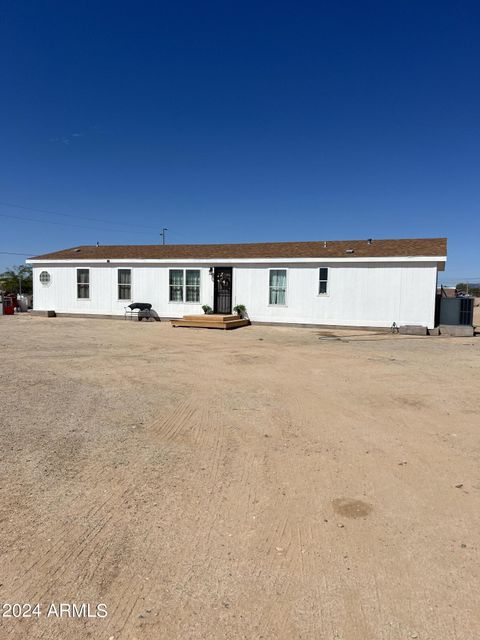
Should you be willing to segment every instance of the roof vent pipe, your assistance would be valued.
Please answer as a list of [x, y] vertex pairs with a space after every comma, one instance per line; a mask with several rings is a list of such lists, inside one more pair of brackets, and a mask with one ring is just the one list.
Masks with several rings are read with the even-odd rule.
[[327, 243], [325, 240], [323, 244], [324, 248], [327, 248]]
[[369, 238], [367, 241], [368, 245], [371, 245], [373, 241], [372, 238]]

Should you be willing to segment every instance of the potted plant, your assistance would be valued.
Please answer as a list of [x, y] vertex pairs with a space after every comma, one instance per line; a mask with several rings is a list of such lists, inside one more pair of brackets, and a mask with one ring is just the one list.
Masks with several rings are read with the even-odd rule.
[[243, 319], [246, 315], [246, 310], [247, 312], [245, 305], [241, 304], [234, 306], [233, 311], [239, 316]]
[[202, 310], [203, 310], [205, 314], [211, 314], [213, 312], [212, 308], [208, 305], [204, 304], [206, 305], [202, 305]]

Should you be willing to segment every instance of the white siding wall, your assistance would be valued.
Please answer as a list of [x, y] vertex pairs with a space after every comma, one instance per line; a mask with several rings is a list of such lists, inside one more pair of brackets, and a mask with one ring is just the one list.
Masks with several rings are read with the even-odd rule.
[[[435, 263], [364, 263], [354, 265], [321, 263], [322, 267], [329, 267], [328, 295], [318, 295], [319, 264], [314, 266], [287, 265], [287, 290], [285, 307], [268, 305], [269, 271], [262, 267], [251, 267], [247, 269], [234, 269], [234, 302], [245, 304], [252, 320], [273, 322], [312, 323], [331, 325], [364, 326], [390, 326], [394, 321], [398, 324], [420, 324], [433, 329], [437, 270]], [[271, 267], [280, 268], [277, 264]]]
[[[83, 264], [65, 266], [45, 265], [35, 266], [33, 271], [34, 285], [34, 310], [55, 310], [56, 312], [119, 315], [123, 315], [125, 306], [132, 302], [150, 302], [158, 315], [168, 317], [180, 317], [186, 314], [203, 313], [200, 305], [209, 303], [213, 297], [213, 283], [206, 267], [200, 267], [200, 304], [169, 302], [169, 267], [150, 265], [135, 265]], [[119, 268], [130, 268], [132, 272], [132, 300], [118, 300], [117, 273]], [[89, 300], [77, 299], [76, 272], [77, 268], [90, 268], [90, 296]], [[44, 286], [39, 281], [39, 274], [44, 270], [48, 271], [51, 277], [50, 285]], [[199, 269], [198, 265], [172, 265], [171, 268], [184, 268]]]
[[[394, 321], [398, 324], [420, 324], [433, 328], [437, 270], [436, 263], [421, 262], [373, 263], [323, 263], [312, 264], [233, 264], [233, 304], [244, 304], [252, 321], [304, 323], [355, 326], [390, 326]], [[160, 317], [180, 317], [185, 314], [202, 313], [201, 304], [213, 305], [213, 283], [208, 271], [209, 264], [200, 267], [196, 264], [174, 265], [114, 265], [83, 264], [63, 266], [46, 265], [34, 265], [34, 310], [52, 309], [60, 313], [121, 314], [128, 301], [117, 300], [117, 268], [132, 268], [132, 301], [150, 302]], [[169, 302], [169, 268], [201, 268], [201, 300], [200, 304]], [[269, 268], [287, 268], [287, 294], [285, 307], [269, 305]], [[90, 267], [90, 300], [77, 300], [76, 267]], [[329, 267], [328, 295], [318, 296], [319, 266]], [[39, 273], [46, 269], [51, 275], [51, 283], [46, 287], [39, 282]]]

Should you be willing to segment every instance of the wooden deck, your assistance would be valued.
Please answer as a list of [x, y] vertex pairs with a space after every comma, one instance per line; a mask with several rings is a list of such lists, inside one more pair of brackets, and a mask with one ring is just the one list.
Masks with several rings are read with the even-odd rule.
[[250, 320], [241, 318], [237, 315], [204, 314], [202, 315], [187, 315], [180, 319], [171, 320], [172, 327], [183, 327], [217, 329], [232, 329], [248, 325]]

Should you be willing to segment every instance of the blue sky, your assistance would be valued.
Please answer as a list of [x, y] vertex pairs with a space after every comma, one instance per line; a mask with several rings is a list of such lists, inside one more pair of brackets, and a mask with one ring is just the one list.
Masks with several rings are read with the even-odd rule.
[[[37, 253], [80, 244], [157, 243], [161, 227], [167, 227], [169, 243], [238, 242], [440, 236], [449, 237], [449, 264], [444, 278], [480, 277], [480, 37], [480, 5], [476, 2], [361, 1], [301, 2], [141, 2], [3, 1], [0, 28], [0, 147], [0, 252]], [[23, 256], [0, 254], [0, 268], [23, 261]]]

